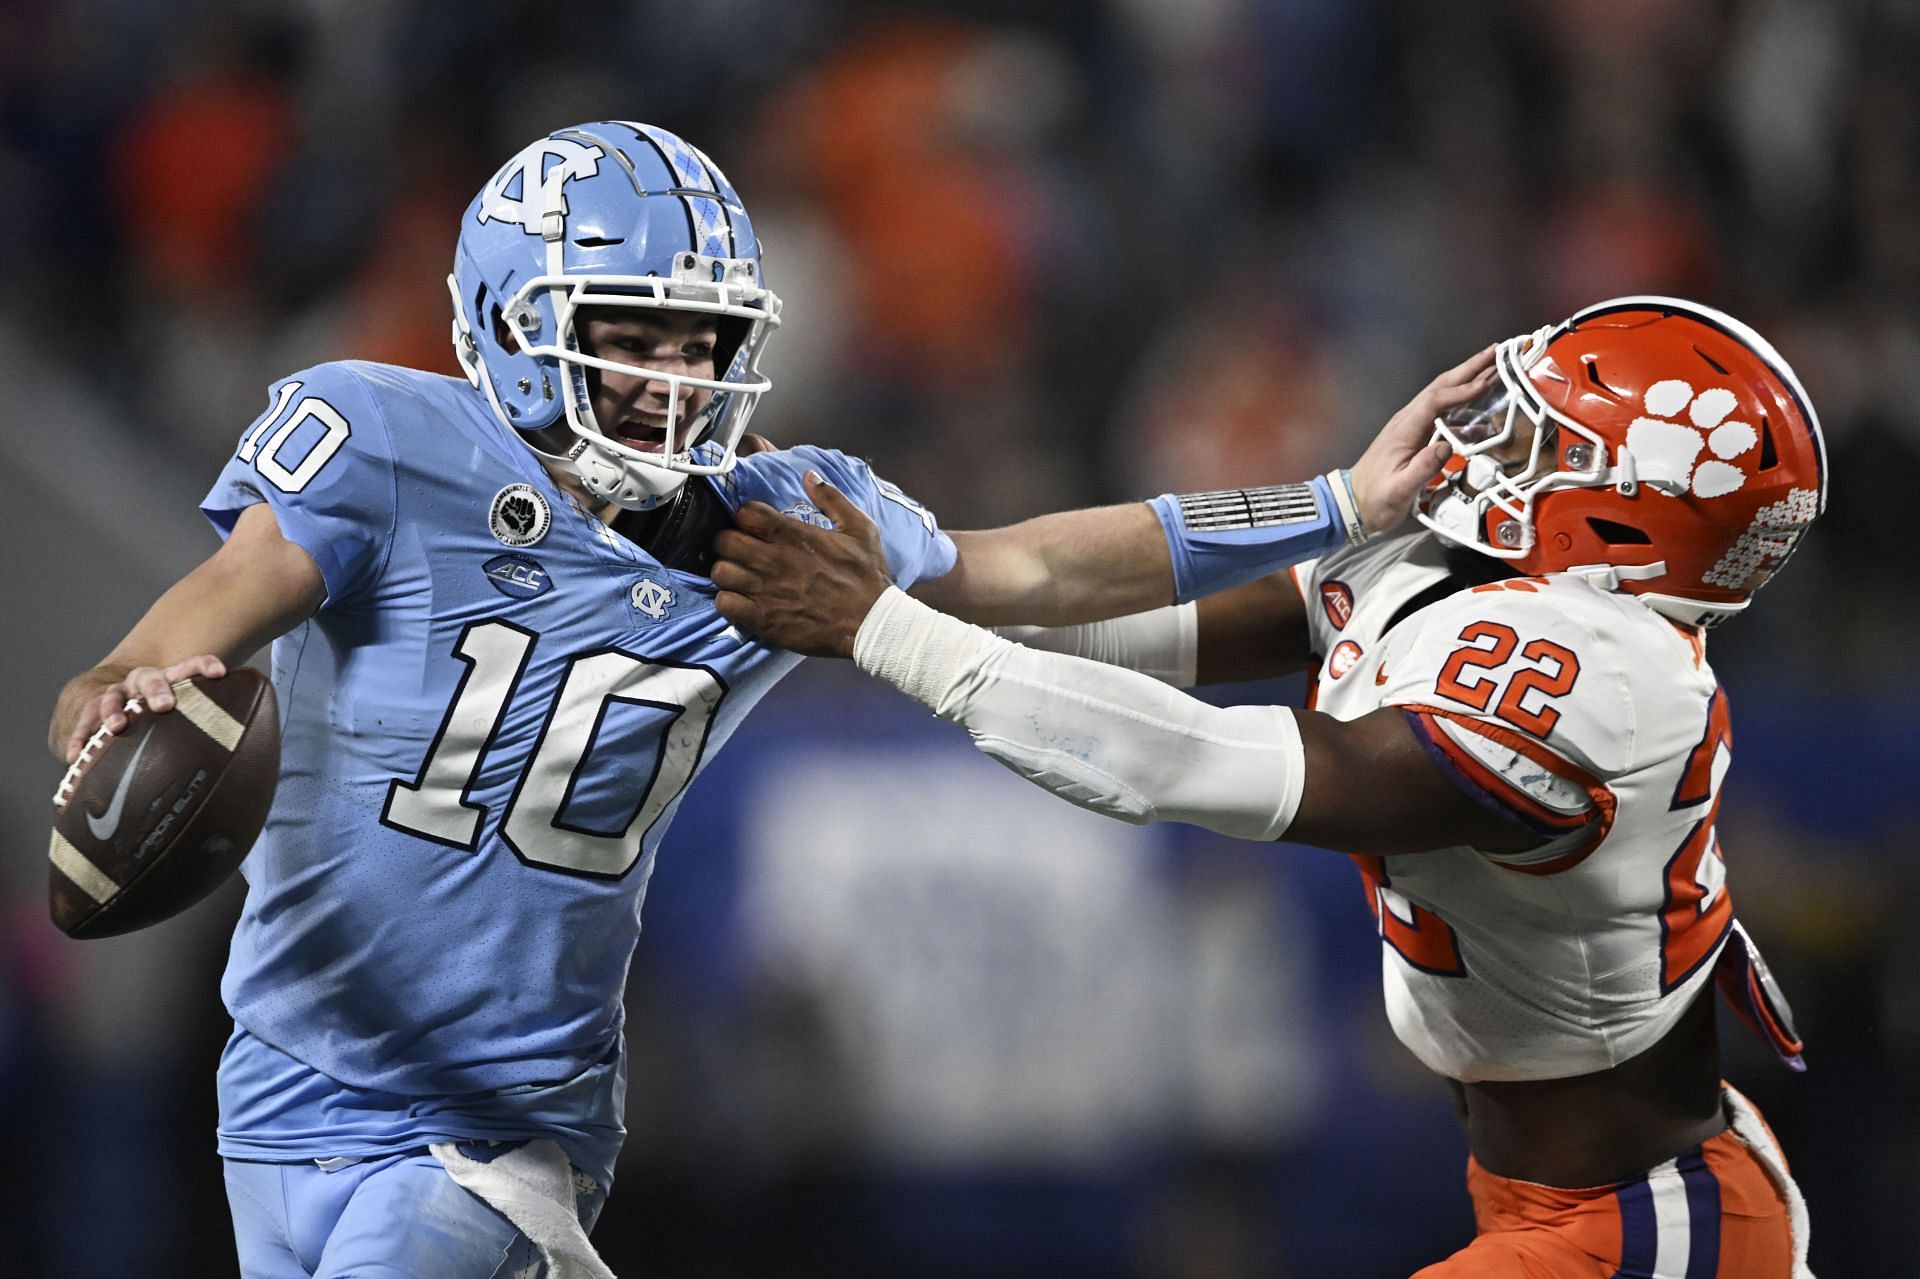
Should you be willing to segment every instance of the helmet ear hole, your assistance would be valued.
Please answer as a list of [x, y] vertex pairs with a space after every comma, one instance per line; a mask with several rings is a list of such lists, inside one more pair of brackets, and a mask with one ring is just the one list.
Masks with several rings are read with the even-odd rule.
[[1591, 516], [1586, 519], [1591, 529], [1602, 541], [1611, 546], [1628, 545], [1651, 545], [1652, 539], [1646, 532], [1638, 528], [1606, 519]]
[[1778, 459], [1770, 419], [1767, 415], [1762, 414], [1760, 423], [1761, 451], [1757, 469], [1762, 472], [1774, 468], [1778, 463]]

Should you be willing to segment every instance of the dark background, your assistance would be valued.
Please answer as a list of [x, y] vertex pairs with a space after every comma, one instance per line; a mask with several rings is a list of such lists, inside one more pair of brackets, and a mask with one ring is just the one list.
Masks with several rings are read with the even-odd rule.
[[[1728, 1073], [1770, 1116], [1812, 1206], [1814, 1269], [1825, 1276], [1908, 1274], [1917, 1055], [1916, 693], [1910, 541], [1920, 359], [1920, 6], [1905, 0], [1076, 0], [868, 4], [762, 0], [611, 4], [11, 0], [0, 13], [0, 451], [7, 505], [5, 661], [15, 699], [0, 795], [9, 855], [0, 886], [0, 1273], [218, 1275], [233, 1265], [213, 1134], [212, 1072], [227, 1026], [216, 994], [234, 893], [148, 934], [82, 946], [44, 919], [46, 804], [60, 773], [40, 742], [54, 693], [215, 542], [193, 507], [276, 377], [325, 358], [379, 358], [452, 372], [444, 276], [463, 204], [504, 158], [555, 126], [613, 116], [681, 131], [724, 165], [753, 211], [786, 312], [758, 431], [860, 452], [958, 528], [1169, 490], [1288, 479], [1344, 462], [1430, 375], [1476, 348], [1614, 294], [1695, 296], [1755, 324], [1794, 362], [1824, 419], [1834, 474], [1831, 508], [1790, 569], [1710, 645], [1734, 708], [1735, 758], [1721, 825], [1735, 896], [1799, 1011], [1813, 1069], [1793, 1078], [1728, 1026]], [[597, 1240], [617, 1270], [658, 1275], [1401, 1276], [1465, 1243], [1472, 1229], [1446, 1092], [1393, 1041], [1379, 1006], [1376, 945], [1355, 874], [1342, 858], [1100, 822], [1026, 790], [897, 698], [831, 666], [810, 666], [774, 695], [694, 788], [662, 855], [630, 988], [631, 1140]]]

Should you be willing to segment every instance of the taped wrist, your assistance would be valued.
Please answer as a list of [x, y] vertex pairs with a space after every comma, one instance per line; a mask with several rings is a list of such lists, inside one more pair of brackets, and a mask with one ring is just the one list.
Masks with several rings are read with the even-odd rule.
[[1132, 670], [1177, 687], [1190, 687], [1197, 683], [1197, 605], [1191, 602], [1103, 621], [1066, 627], [995, 627], [996, 634], [1031, 648], [1070, 655]]
[[1338, 548], [1364, 536], [1350, 490], [1340, 471], [1302, 484], [1184, 494], [1164, 494], [1148, 502], [1161, 522], [1172, 560], [1177, 601], [1182, 603], [1235, 586]]
[[1235, 837], [1269, 840], [1281, 836], [1294, 819], [1304, 790], [1304, 751], [1294, 714], [1280, 706], [1213, 707], [1134, 672], [1010, 643], [891, 590], [876, 605], [856, 635], [855, 662], [969, 731], [979, 749], [1030, 781], [1082, 807], [1133, 823], [1183, 821]]

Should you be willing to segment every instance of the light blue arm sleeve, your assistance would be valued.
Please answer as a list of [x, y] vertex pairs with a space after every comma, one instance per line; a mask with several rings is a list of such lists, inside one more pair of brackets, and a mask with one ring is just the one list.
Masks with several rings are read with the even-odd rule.
[[325, 363], [273, 384], [267, 410], [248, 427], [200, 508], [224, 540], [246, 508], [263, 501], [272, 509], [283, 537], [307, 550], [323, 572], [330, 606], [361, 592], [379, 577], [392, 543], [396, 519], [397, 489], [391, 441], [383, 415], [367, 384], [344, 365]]

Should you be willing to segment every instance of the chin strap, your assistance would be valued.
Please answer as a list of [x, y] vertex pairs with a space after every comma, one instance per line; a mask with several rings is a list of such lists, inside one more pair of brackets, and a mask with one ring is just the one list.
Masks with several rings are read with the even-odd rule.
[[623, 465], [617, 454], [610, 457], [592, 438], [581, 438], [564, 461], [578, 476], [592, 495], [630, 510], [649, 510], [682, 490], [689, 473], [659, 467], [644, 467]]
[[445, 279], [453, 305], [453, 317], [451, 339], [458, 364], [474, 389], [481, 389], [483, 374], [480, 356], [462, 305], [456, 276], [451, 273]]

